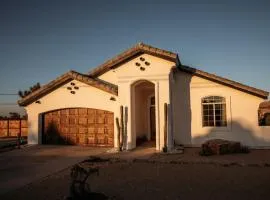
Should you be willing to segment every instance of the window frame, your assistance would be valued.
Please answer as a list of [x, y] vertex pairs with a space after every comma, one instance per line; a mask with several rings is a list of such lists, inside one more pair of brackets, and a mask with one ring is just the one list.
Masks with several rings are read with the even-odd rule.
[[[205, 96], [201, 98], [201, 117], [202, 127], [205, 128], [227, 128], [228, 126], [228, 120], [227, 105], [226, 98], [222, 96], [218, 95], [208, 95], [210, 96]], [[204, 105], [211, 105], [213, 106], [212, 110], [213, 114], [211, 115], [213, 119], [213, 125], [209, 125], [209, 116], [210, 116], [208, 111], [208, 114], [206, 115], [205, 115], [204, 110], [205, 112]], [[221, 109], [219, 109], [224, 111], [220, 113], [221, 119], [219, 120], [216, 119], [216, 106], [219, 105], [221, 106]], [[202, 102], [207, 99], [209, 98], [213, 98], [213, 102], [207, 103]], [[205, 125], [206, 119], [205, 121], [205, 116], [206, 116], [208, 116], [208, 121], [207, 119], [208, 125]], [[221, 100], [219, 101], [214, 102], [215, 98], [219, 98]], [[224, 120], [222, 117], [223, 112], [225, 112]], [[217, 122], [218, 120], [221, 124], [218, 126], [217, 127]], [[209, 111], [209, 107], [208, 110]], [[225, 109], [222, 109], [223, 108]]]

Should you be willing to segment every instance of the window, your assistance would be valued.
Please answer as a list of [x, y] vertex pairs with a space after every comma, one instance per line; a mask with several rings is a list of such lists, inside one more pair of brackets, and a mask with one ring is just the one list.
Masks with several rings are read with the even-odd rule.
[[269, 113], [261, 114], [259, 112], [259, 126], [270, 126], [270, 111]]
[[210, 96], [202, 99], [202, 121], [203, 127], [222, 127], [227, 126], [226, 113], [226, 105], [225, 98], [217, 96]]

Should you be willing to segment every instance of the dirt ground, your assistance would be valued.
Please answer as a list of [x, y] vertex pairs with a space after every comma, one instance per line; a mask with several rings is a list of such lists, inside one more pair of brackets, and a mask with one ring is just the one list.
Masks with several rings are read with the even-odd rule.
[[[270, 167], [240, 166], [224, 166], [209, 164], [172, 164], [158, 163], [136, 162], [119, 162], [105, 165], [101, 168], [99, 176], [94, 175], [90, 178], [89, 182], [93, 191], [103, 193], [110, 197], [114, 197], [114, 199], [182, 199], [221, 199], [219, 200], [228, 199], [259, 199], [269, 199], [270, 191]], [[0, 197], [0, 199], [8, 199], [12, 200], [25, 199], [36, 199], [40, 200], [47, 199], [65, 199], [69, 193], [69, 185], [70, 181], [69, 177], [70, 169], [67, 169], [58, 173], [49, 176], [17, 190]]]
[[101, 154], [105, 152], [107, 148], [98, 148], [77, 146], [45, 145], [34, 145], [32, 146], [24, 147], [7, 152], [1, 153], [0, 158], [0, 195], [10, 191], [12, 191], [22, 187], [28, 184], [36, 181], [49, 175], [74, 165], [75, 164], [84, 160], [91, 155], [97, 155]]

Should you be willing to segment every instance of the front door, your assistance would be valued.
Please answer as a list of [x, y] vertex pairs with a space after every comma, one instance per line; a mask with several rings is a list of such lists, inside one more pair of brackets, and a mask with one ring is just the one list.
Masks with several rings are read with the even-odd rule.
[[151, 136], [151, 140], [155, 140], [156, 138], [156, 127], [155, 118], [156, 120], [155, 113], [155, 97], [153, 97], [155, 96], [151, 97], [150, 104], [150, 126]]

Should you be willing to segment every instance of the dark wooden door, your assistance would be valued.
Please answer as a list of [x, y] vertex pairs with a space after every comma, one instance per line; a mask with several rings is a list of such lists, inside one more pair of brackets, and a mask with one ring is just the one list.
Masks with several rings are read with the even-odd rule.
[[155, 108], [156, 107], [152, 106], [150, 108], [150, 122], [151, 136], [151, 140], [155, 140], [156, 138], [156, 130], [155, 115]]
[[112, 112], [107, 111], [88, 108], [68, 108], [49, 112], [44, 114], [43, 119], [43, 144], [76, 144], [80, 145], [103, 146], [113, 146], [114, 128], [114, 117]]

